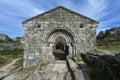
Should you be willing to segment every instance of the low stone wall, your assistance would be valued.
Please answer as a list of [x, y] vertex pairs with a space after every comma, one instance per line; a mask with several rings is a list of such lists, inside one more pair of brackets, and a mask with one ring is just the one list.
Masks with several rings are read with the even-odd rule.
[[98, 67], [103, 69], [106, 73], [107, 74], [114, 79], [120, 79], [120, 53], [116, 53], [118, 54], [110, 55], [101, 55], [87, 54], [82, 54], [82, 58], [83, 57], [89, 62]]
[[67, 59], [67, 63], [69, 71], [71, 74], [72, 79], [70, 79], [67, 77], [68, 73], [66, 76], [66, 80], [86, 80], [86, 77], [85, 79], [84, 75], [82, 71], [76, 63], [71, 59]]

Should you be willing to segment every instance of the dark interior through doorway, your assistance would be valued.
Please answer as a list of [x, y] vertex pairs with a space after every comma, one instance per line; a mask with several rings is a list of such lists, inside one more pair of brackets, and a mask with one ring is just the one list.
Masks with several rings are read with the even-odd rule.
[[66, 58], [69, 53], [69, 47], [66, 43], [65, 39], [60, 37], [61, 38], [57, 38], [55, 44], [55, 46], [53, 48], [53, 53], [55, 57], [56, 60], [66, 60]]

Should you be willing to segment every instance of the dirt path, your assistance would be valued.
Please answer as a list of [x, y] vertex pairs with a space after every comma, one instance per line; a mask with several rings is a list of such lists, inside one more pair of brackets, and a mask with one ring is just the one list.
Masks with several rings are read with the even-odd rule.
[[5, 71], [3, 72], [11, 70], [12, 66], [13, 65], [17, 62], [16, 61], [20, 60], [20, 58], [18, 58], [14, 60], [10, 63], [6, 65], [1, 68], [0, 67], [0, 71]]
[[11, 73], [11, 69], [15, 66], [12, 66], [19, 60], [21, 59], [19, 58], [18, 58], [14, 60], [10, 63], [6, 65], [1, 68], [0, 69], [0, 80], [4, 80], [2, 79], [4, 78], [10, 74]]

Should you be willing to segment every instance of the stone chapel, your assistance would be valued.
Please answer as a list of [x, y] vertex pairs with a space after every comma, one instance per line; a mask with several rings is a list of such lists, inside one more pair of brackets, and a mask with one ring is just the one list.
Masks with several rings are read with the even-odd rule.
[[49, 62], [53, 62], [56, 60], [67, 60], [65, 59], [69, 56], [75, 56], [79, 57], [81, 53], [87, 53], [88, 51], [92, 51], [96, 49], [96, 29], [98, 25], [98, 22], [90, 18], [78, 13], [61, 6], [59, 6], [55, 8], [33, 17], [23, 22], [22, 23], [24, 27], [25, 32], [24, 41], [24, 67], [34, 66], [38, 65], [43, 61]]

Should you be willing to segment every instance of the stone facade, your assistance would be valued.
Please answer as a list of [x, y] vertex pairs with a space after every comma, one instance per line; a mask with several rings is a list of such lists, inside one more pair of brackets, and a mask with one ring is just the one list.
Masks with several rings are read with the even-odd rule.
[[98, 22], [94, 20], [82, 15], [68, 9], [61, 6], [60, 6], [51, 10], [27, 20], [22, 23], [24, 27], [25, 32], [24, 41], [24, 67], [32, 66], [37, 65], [44, 61], [51, 62], [55, 61], [56, 59], [55, 55], [53, 54], [55, 50], [53, 49], [57, 49], [57, 51], [60, 49], [64, 51], [63, 54], [66, 53], [67, 56], [80, 56], [80, 53], [85, 53], [96, 49], [96, 29], [98, 25]]

